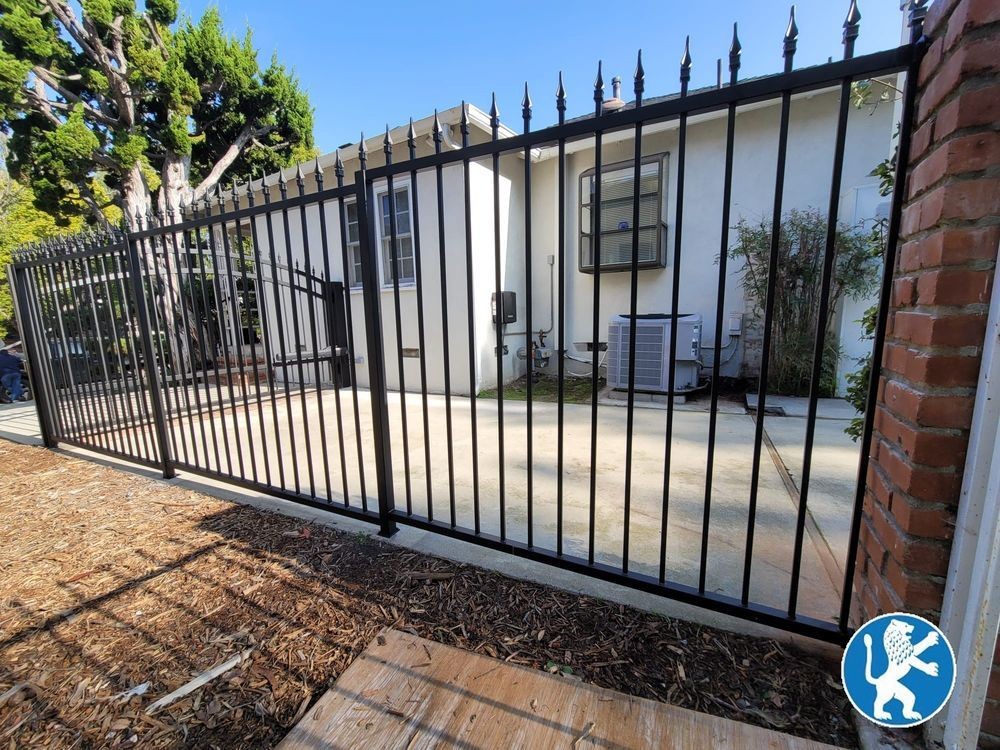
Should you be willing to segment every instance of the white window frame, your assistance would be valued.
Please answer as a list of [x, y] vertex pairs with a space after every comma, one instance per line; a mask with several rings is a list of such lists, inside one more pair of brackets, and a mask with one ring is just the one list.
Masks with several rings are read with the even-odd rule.
[[[344, 233], [346, 244], [347, 258], [350, 266], [343, 270], [349, 290], [362, 290], [363, 284], [361, 273], [360, 242], [360, 216], [357, 217], [358, 230], [357, 235], [358, 239], [353, 242], [350, 238], [350, 230], [349, 211], [352, 206], [357, 216], [357, 203], [354, 199], [344, 201], [343, 220], [345, 224]], [[357, 254], [357, 262], [355, 262], [355, 250]]]
[[[374, 199], [378, 213], [378, 218], [375, 224], [375, 239], [379, 254], [379, 264], [380, 284], [382, 289], [391, 289], [395, 286], [390, 272], [391, 257], [388, 246], [390, 238], [382, 233], [388, 234], [388, 231], [383, 229], [383, 221], [382, 208], [383, 199], [389, 192], [388, 183], [384, 183], [377, 187], [374, 193]], [[402, 190], [406, 190], [407, 212], [409, 218], [410, 232], [400, 232], [398, 226], [396, 235], [397, 243], [402, 239], [409, 239], [410, 252], [409, 256], [413, 265], [413, 278], [399, 278], [399, 289], [415, 288], [417, 271], [414, 245], [413, 230], [415, 218], [413, 213], [412, 188], [409, 180], [393, 180], [393, 192], [397, 194]], [[399, 213], [399, 205], [397, 196], [396, 207], [396, 212]]]
[[[651, 164], [657, 164], [659, 175], [657, 194], [659, 209], [659, 217], [655, 226], [655, 258], [646, 260], [640, 260], [637, 270], [666, 268], [666, 243], [668, 227], [666, 221], [667, 179], [669, 152], [643, 156], [640, 163], [640, 176], [642, 167]], [[593, 210], [592, 197], [588, 188], [588, 181], [596, 175], [596, 168], [588, 168], [581, 173], [579, 179], [578, 220], [579, 225], [577, 254], [578, 270], [582, 273], [591, 274], [595, 272], [592, 256], [589, 263], [584, 263], [584, 251], [585, 241], [593, 242], [593, 231], [584, 220], [585, 207]], [[634, 168], [634, 161], [630, 160], [603, 165], [601, 177], [602, 181], [612, 172]], [[601, 273], [631, 271], [631, 262], [608, 263], [602, 260]], [[631, 236], [633, 229], [629, 227], [621, 230], [601, 230], [601, 238], [618, 234]], [[653, 229], [654, 227], [648, 225], [640, 227], [641, 231]], [[602, 205], [608, 201], [602, 195]], [[597, 212], [600, 221], [600, 207]]]

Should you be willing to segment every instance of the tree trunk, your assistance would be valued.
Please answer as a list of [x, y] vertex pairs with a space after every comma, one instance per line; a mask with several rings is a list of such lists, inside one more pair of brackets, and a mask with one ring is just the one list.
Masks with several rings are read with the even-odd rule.
[[158, 208], [168, 217], [168, 221], [179, 213], [181, 208], [190, 202], [193, 191], [190, 185], [190, 156], [180, 155], [168, 150], [161, 172], [161, 186], [158, 198]]
[[123, 209], [128, 226], [135, 226], [138, 217], [144, 219], [152, 206], [150, 191], [140, 168], [137, 163], [123, 176], [122, 183]]
[[[154, 340], [154, 345], [161, 349], [160, 356], [169, 357], [170, 370], [182, 373], [188, 371], [190, 344], [186, 336], [180, 336], [181, 311], [185, 305], [179, 284], [178, 269], [171, 269], [166, 261], [167, 253], [173, 250], [170, 237], [162, 235], [139, 240], [139, 251], [142, 256], [148, 283], [142, 285], [143, 289], [150, 289], [153, 293], [150, 307], [154, 315], [152, 323], [155, 332], [161, 324], [165, 342]], [[147, 219], [153, 212], [153, 200], [147, 183], [140, 167], [136, 164], [124, 176], [122, 187], [123, 209], [126, 215], [126, 223], [135, 231], [150, 227], [154, 224]], [[162, 209], [164, 189], [158, 202]], [[183, 250], [183, 243], [177, 246]]]

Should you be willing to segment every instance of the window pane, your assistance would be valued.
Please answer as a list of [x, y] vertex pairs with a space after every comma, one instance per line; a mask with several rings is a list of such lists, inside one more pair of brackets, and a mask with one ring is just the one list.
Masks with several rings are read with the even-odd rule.
[[[601, 240], [601, 266], [625, 265], [630, 267], [632, 254], [632, 232], [616, 233], [602, 233]], [[639, 230], [639, 249], [638, 260], [640, 264], [656, 262], [657, 258], [656, 238], [657, 232], [656, 228], [648, 228]], [[585, 268], [594, 268], [592, 238], [584, 235], [581, 239], [581, 247], [583, 264]]]
[[[628, 230], [632, 228], [633, 213], [634, 209], [633, 198], [627, 200], [615, 201], [608, 203], [602, 201], [601, 231]], [[640, 196], [639, 227], [655, 225], [660, 219], [658, 195]]]
[[346, 205], [347, 223], [347, 233], [349, 243], [354, 243], [359, 241], [358, 216], [357, 207], [356, 203], [350, 203]]
[[618, 169], [605, 172], [602, 173], [602, 193], [601, 197], [602, 201], [610, 200], [618, 198], [631, 198], [633, 191], [633, 172], [630, 166], [628, 169]]
[[[404, 187], [394, 190], [396, 221], [396, 234], [406, 234], [410, 232], [410, 210], [408, 188]], [[391, 233], [389, 194], [385, 193], [380, 196], [380, 212], [383, 236], [388, 237]]]

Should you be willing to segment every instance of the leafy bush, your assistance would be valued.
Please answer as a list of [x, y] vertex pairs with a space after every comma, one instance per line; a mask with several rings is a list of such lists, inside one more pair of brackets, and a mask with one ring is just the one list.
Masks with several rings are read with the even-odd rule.
[[[859, 369], [846, 375], [848, 386], [845, 398], [858, 412], [864, 413], [867, 406], [871, 368], [871, 353], [858, 359]], [[877, 320], [878, 304], [876, 303], [866, 310], [861, 320], [864, 338], [869, 339], [873, 338]], [[845, 429], [845, 433], [855, 441], [861, 437], [864, 422], [863, 417], [854, 417]]]
[[[809, 391], [819, 311], [827, 228], [826, 217], [818, 209], [791, 210], [783, 216], [779, 229], [777, 247], [778, 251], [768, 384], [768, 390], [786, 395], [807, 395]], [[845, 224], [840, 224], [835, 232], [833, 270], [825, 335], [825, 348], [819, 389], [821, 397], [835, 394], [839, 346], [832, 332], [833, 314], [842, 298], [859, 299], [873, 293], [877, 282], [878, 258], [867, 237]], [[743, 288], [754, 304], [753, 313], [756, 319], [762, 319], [767, 289], [772, 234], [770, 220], [763, 219], [755, 224], [741, 219], [736, 228], [736, 242], [730, 249], [729, 258], [744, 260]]]

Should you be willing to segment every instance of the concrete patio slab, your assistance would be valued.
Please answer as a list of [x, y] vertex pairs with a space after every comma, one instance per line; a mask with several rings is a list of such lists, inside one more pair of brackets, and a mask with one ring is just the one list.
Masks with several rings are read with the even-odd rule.
[[[700, 411], [675, 411], [668, 492], [664, 493], [665, 411], [639, 408], [634, 415], [631, 494], [627, 512], [625, 498], [626, 408], [599, 406], [594, 501], [593, 555], [596, 562], [623, 566], [625, 520], [629, 527], [628, 570], [657, 576], [661, 533], [666, 508], [666, 572], [670, 582], [698, 586], [703, 538], [707, 540], [705, 575], [707, 591], [739, 597], [744, 574], [754, 422], [746, 413], [720, 413], [717, 418], [716, 450], [705, 538], [708, 414]], [[367, 499], [374, 509], [375, 462], [369, 393], [358, 390], [359, 423], [355, 425], [351, 390], [341, 391], [339, 435], [335, 390], [327, 389], [267, 401], [259, 412], [253, 399], [205, 419], [205, 439], [197, 419], [175, 415], [171, 433], [177, 455], [214, 471], [259, 481], [343, 503], [345, 480], [350, 504], [363, 505], [356, 433], [360, 426], [363, 475]], [[405, 394], [408, 451], [404, 450], [401, 394], [389, 393], [390, 432], [396, 506], [422, 516], [450, 521], [453, 486], [457, 526], [475, 528], [477, 509], [481, 531], [499, 536], [501, 500], [497, 401], [476, 399], [476, 442], [473, 450], [472, 400], [451, 398], [452, 471], [449, 464], [445, 397], [428, 395], [426, 441], [420, 394]], [[849, 518], [856, 469], [834, 424], [818, 429], [809, 506], [827, 539], [804, 538], [799, 613], [830, 621], [837, 616], [842, 578], [831, 573], [817, 544], [829, 544], [842, 561], [846, 545], [844, 521]], [[762, 458], [752, 556], [750, 599], [779, 609], [787, 606], [797, 510], [776, 466], [765, 451]], [[562, 492], [564, 552], [586, 558], [590, 551], [590, 406], [566, 403]], [[557, 405], [537, 402], [533, 408], [532, 541], [535, 546], [555, 550], [557, 531]], [[505, 401], [503, 481], [507, 539], [527, 542], [528, 517], [527, 404]], [[767, 417], [766, 428], [793, 476], [800, 476], [803, 421]], [[0, 418], [0, 432], [11, 429], [10, 418]]]

